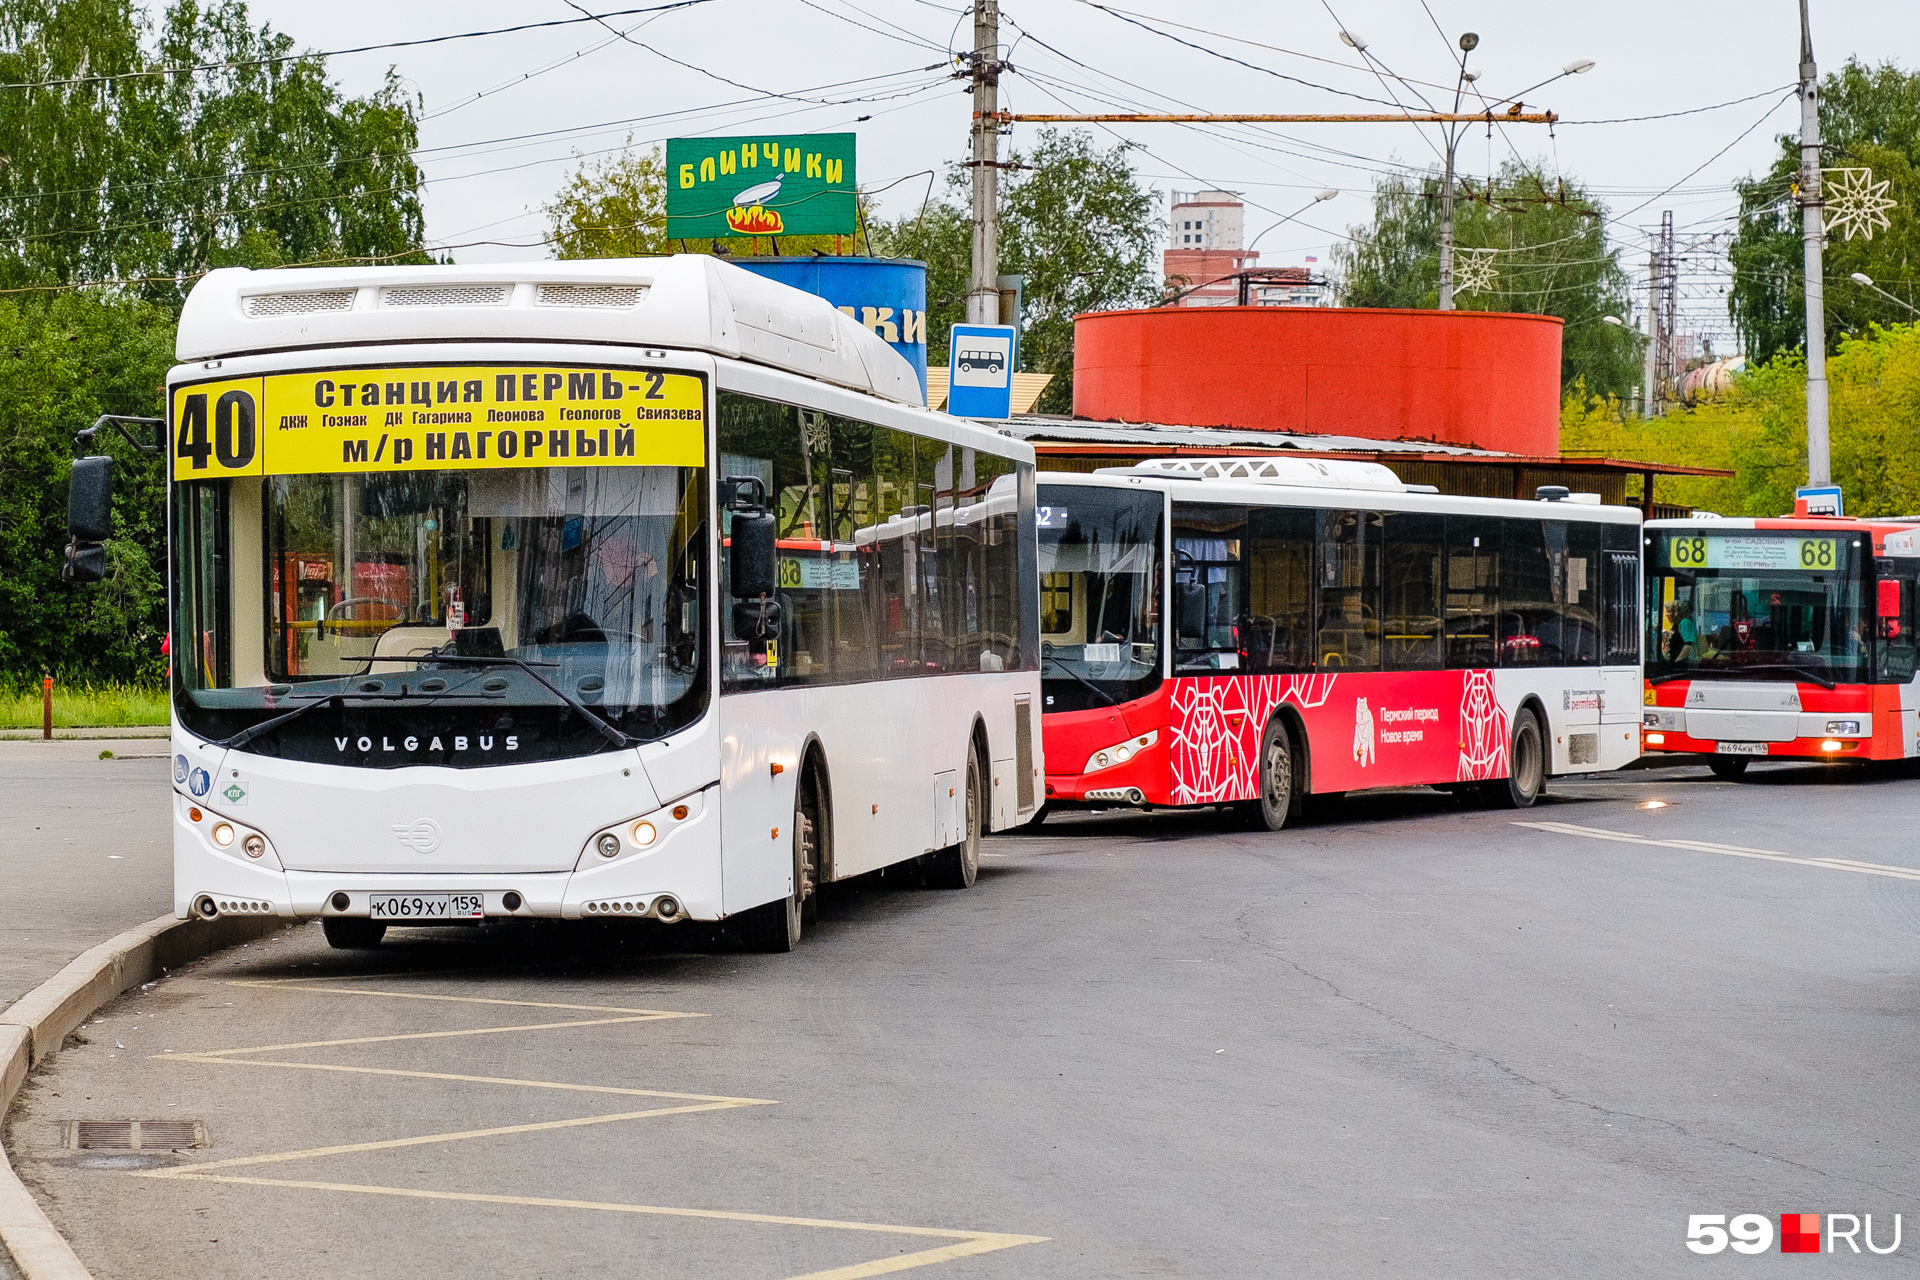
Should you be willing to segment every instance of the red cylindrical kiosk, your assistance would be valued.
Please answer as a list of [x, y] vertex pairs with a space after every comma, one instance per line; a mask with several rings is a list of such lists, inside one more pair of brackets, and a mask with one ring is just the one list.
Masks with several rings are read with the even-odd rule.
[[1075, 319], [1074, 413], [1084, 419], [1430, 441], [1531, 455], [1558, 454], [1562, 321], [1555, 317], [1491, 312], [1258, 306], [1250, 307], [1175, 307], [1083, 314]]

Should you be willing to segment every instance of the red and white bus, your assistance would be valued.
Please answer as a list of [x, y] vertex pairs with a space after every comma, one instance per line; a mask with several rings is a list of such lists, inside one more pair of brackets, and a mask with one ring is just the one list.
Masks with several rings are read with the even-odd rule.
[[1639, 512], [1546, 488], [1539, 502], [1442, 496], [1372, 463], [1228, 459], [1160, 460], [1089, 476], [1042, 475], [1038, 493], [1046, 795], [1051, 807], [1236, 805], [1270, 829], [1279, 829], [1310, 795], [1419, 784], [1474, 791], [1501, 805], [1530, 806], [1553, 774], [1614, 770], [1639, 756], [1640, 635]]
[[1648, 522], [1644, 527], [1647, 618], [1644, 741], [1646, 752], [1695, 755], [1722, 778], [1739, 778], [1753, 759], [1888, 760], [1920, 755], [1920, 720], [1916, 719], [1914, 586], [1917, 566], [1914, 523], [1801, 515], [1772, 519], [1698, 517]]

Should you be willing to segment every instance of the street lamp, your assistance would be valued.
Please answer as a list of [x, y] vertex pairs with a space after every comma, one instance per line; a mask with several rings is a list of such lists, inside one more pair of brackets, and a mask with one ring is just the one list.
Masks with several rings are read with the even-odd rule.
[[1894, 302], [1916, 315], [1920, 315], [1920, 308], [1915, 307], [1904, 300], [1879, 287], [1869, 276], [1861, 272], [1853, 272], [1851, 276], [1852, 281]]
[[1250, 251], [1265, 235], [1278, 227], [1297, 218], [1316, 204], [1333, 199], [1341, 193], [1336, 188], [1327, 188], [1318, 192], [1309, 203], [1293, 213], [1284, 216], [1263, 230], [1245, 247]]

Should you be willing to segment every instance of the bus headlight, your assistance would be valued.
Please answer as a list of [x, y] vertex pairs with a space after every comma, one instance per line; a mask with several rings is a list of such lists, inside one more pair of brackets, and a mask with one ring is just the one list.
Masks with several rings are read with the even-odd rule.
[[1860, 731], [1859, 720], [1830, 720], [1826, 726], [1826, 733], [1832, 735], [1858, 735]]
[[1158, 731], [1154, 730], [1095, 752], [1089, 759], [1081, 772], [1090, 773], [1125, 763], [1142, 751], [1157, 743]]
[[651, 845], [657, 839], [657, 830], [651, 822], [642, 820], [634, 823], [630, 833], [632, 843], [637, 847], [643, 848]]
[[620, 850], [620, 842], [618, 837], [609, 832], [600, 835], [597, 839], [596, 846], [601, 856], [609, 858], [616, 857]]
[[222, 847], [229, 847], [235, 842], [235, 829], [228, 823], [222, 822], [217, 824], [212, 828], [211, 837], [216, 844]]
[[265, 853], [266, 845], [263, 837], [257, 833], [249, 833], [244, 839], [242, 843], [244, 851], [249, 858], [259, 859]]

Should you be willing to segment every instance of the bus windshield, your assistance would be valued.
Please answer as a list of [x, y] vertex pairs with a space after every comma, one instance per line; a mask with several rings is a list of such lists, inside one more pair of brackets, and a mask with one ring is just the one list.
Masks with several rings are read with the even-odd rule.
[[318, 700], [328, 703], [247, 744], [247, 749], [296, 758], [377, 767], [426, 764], [475, 765], [554, 758], [606, 749], [610, 738], [567, 704], [568, 697], [633, 739], [657, 738], [695, 719], [703, 702], [704, 491], [699, 467], [555, 467], [295, 475], [183, 483], [176, 491], [174, 684], [180, 716], [190, 730], [217, 739]]
[[1858, 532], [1649, 530], [1646, 674], [1652, 680], [1693, 677], [1857, 682], [1869, 679], [1873, 626], [1864, 605], [1865, 559]]
[[1038, 491], [1042, 695], [1046, 712], [1082, 710], [1142, 698], [1158, 687], [1162, 670], [1159, 614], [1163, 497], [1158, 493], [1042, 484]]

